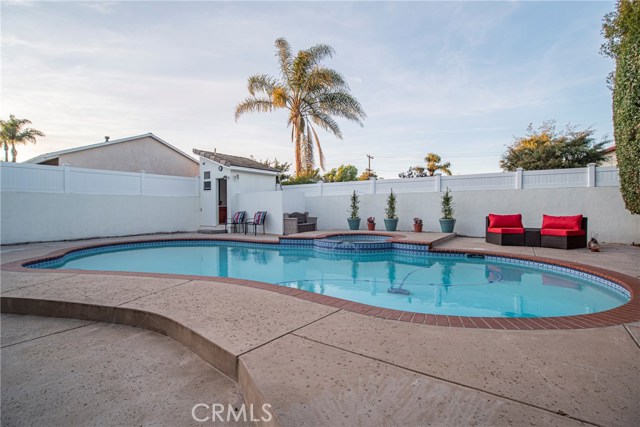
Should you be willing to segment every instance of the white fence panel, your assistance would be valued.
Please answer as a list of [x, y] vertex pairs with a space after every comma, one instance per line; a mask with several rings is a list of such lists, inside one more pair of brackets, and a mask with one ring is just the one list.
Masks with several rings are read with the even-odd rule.
[[596, 176], [595, 183], [596, 187], [619, 186], [619, 178], [618, 169], [614, 167], [601, 167], [596, 169]]
[[282, 186], [283, 192], [300, 192], [308, 196], [320, 196], [320, 189], [318, 184], [302, 184], [300, 185], [286, 185]]
[[588, 177], [587, 168], [575, 168], [571, 169], [540, 170], [536, 171], [523, 171], [523, 189], [539, 188], [584, 187], [588, 186]]
[[514, 189], [516, 185], [516, 173], [512, 172], [503, 172], [505, 173], [491, 174], [465, 175], [447, 176], [441, 176], [441, 190], [444, 191], [448, 188], [452, 191], [488, 190], [505, 189]]
[[6, 163], [2, 162], [0, 166], [1, 190], [9, 192], [75, 193], [80, 194], [137, 195], [164, 196], [181, 196], [198, 197], [198, 177], [168, 176], [126, 172], [64, 167]]
[[149, 174], [144, 176], [143, 195], [165, 196], [198, 196], [198, 178], [186, 177], [169, 176]]
[[346, 182], [326, 183], [322, 184], [322, 195], [351, 195], [354, 190], [358, 193], [370, 194], [371, 183], [368, 181], [361, 181], [355, 182]]
[[378, 180], [376, 183], [376, 193], [385, 194], [389, 194], [393, 188], [394, 193], [428, 192], [436, 191], [436, 177], [427, 177], [425, 178], [412, 178], [384, 180]]
[[41, 192], [61, 193], [64, 192], [64, 174], [62, 169], [50, 166], [30, 165], [2, 162], [0, 169], [1, 191]]
[[140, 174], [134, 173], [87, 169], [69, 168], [70, 176], [70, 188], [68, 192], [72, 193], [97, 194], [141, 195], [141, 181]]

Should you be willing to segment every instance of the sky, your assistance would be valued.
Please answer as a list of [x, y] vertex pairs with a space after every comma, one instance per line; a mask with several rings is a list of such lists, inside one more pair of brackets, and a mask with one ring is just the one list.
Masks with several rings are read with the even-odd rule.
[[337, 54], [324, 64], [341, 72], [367, 114], [364, 126], [338, 119], [343, 135], [342, 141], [323, 131], [319, 135], [329, 169], [344, 164], [354, 164], [361, 173], [367, 166], [367, 154], [373, 156], [371, 168], [384, 178], [393, 178], [413, 165], [423, 165], [426, 153], [434, 152], [450, 163], [453, 174], [500, 172], [499, 158], [516, 137], [524, 135], [530, 122], [537, 128], [545, 120], [557, 120], [559, 130], [569, 123], [582, 128], [593, 127], [597, 139], [612, 139], [611, 94], [605, 81], [615, 64], [600, 54], [602, 17], [614, 9], [614, 2], [212, 2], [129, 1], [119, 2], [42, 2], [3, 0], [1, 6], [1, 93], [0, 116], [5, 120], [10, 114], [33, 121], [31, 126], [47, 134], [35, 144], [18, 148], [18, 162], [41, 154], [101, 142], [107, 134], [112, 140], [151, 132], [190, 155], [193, 148], [235, 155], [292, 162], [294, 154], [285, 111], [247, 114], [234, 121], [235, 106], [247, 96], [247, 78], [254, 74], [278, 75], [274, 41], [279, 37], [287, 38], [294, 52], [321, 43], [332, 45]]

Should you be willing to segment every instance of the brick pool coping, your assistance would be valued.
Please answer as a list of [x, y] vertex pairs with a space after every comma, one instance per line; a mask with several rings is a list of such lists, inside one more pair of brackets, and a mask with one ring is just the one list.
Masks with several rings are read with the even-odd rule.
[[[503, 330], [542, 330], [579, 329], [612, 326], [640, 321], [640, 279], [598, 267], [549, 258], [480, 250], [432, 249], [433, 242], [406, 239], [404, 235], [377, 232], [372, 234], [392, 237], [391, 242], [428, 246], [431, 253], [474, 254], [537, 262], [564, 267], [594, 275], [618, 284], [630, 292], [630, 301], [621, 306], [597, 313], [568, 316], [528, 318], [474, 317], [428, 314], [383, 308], [263, 282], [231, 278], [191, 275], [83, 270], [79, 273], [137, 277], [172, 278], [225, 283], [249, 287], [278, 293], [339, 309], [356, 313], [390, 320], [437, 326]], [[278, 243], [272, 240], [264, 239], [243, 240], [231, 237], [200, 236], [185, 238], [165, 238], [138, 240], [124, 240], [56, 250], [42, 257], [5, 263], [0, 268], [7, 271], [34, 273], [42, 272], [67, 273], [72, 272], [78, 274], [79, 270], [53, 269], [31, 269], [23, 265], [57, 259], [71, 252], [107, 246], [111, 246], [170, 241], [229, 241], [273, 245]], [[331, 232], [312, 236], [280, 237], [279, 239], [295, 239], [304, 240], [319, 239], [337, 235], [354, 234], [359, 233]], [[436, 241], [448, 240], [447, 236]]]

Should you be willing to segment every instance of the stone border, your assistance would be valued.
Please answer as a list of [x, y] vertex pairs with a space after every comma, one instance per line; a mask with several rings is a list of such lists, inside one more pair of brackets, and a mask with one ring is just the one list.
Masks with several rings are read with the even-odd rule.
[[[560, 266], [594, 275], [618, 284], [629, 291], [631, 298], [629, 302], [621, 306], [599, 313], [568, 316], [524, 318], [473, 317], [427, 314], [383, 308], [300, 290], [257, 281], [229, 278], [189, 275], [83, 270], [81, 274], [95, 274], [140, 277], [173, 278], [178, 279], [221, 282], [275, 292], [351, 312], [392, 320], [428, 325], [503, 330], [534, 330], [579, 329], [619, 325], [640, 320], [640, 279], [597, 267], [547, 258], [488, 251], [445, 249], [433, 249], [429, 252], [443, 254], [474, 254], [537, 262]], [[231, 237], [218, 237], [205, 236], [173, 239], [169, 238], [142, 240], [118, 241], [57, 250], [43, 257], [6, 263], [1, 266], [2, 270], [33, 273], [41, 272], [78, 273], [78, 270], [53, 269], [33, 269], [24, 267], [24, 265], [56, 259], [72, 252], [106, 246], [167, 241], [232, 241], [236, 242], [273, 245], [278, 244], [271, 240], [253, 239], [249, 241], [235, 239]], [[385, 233], [374, 234], [393, 237], [399, 243], [431, 246], [432, 242], [406, 241], [404, 235]], [[305, 240], [323, 238], [351, 233], [334, 232], [301, 238], [300, 236], [287, 238]], [[2, 296], [4, 312], [5, 302], [11, 296]]]

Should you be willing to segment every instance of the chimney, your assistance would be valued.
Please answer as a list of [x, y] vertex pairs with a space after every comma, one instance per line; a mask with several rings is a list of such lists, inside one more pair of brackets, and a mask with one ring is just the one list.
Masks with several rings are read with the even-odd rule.
[[105, 137], [105, 141], [103, 142], [108, 142], [110, 138], [109, 136], [105, 136], [104, 139]]

